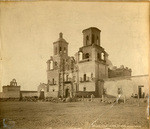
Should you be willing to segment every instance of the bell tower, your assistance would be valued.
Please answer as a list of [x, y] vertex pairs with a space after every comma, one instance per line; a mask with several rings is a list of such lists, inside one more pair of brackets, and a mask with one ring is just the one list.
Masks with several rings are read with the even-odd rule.
[[94, 44], [100, 46], [100, 32], [102, 31], [97, 28], [93, 27], [90, 28], [86, 29], [82, 31], [83, 35], [83, 46], [88, 46]]
[[56, 56], [64, 56], [62, 55], [67, 56], [68, 56], [68, 44], [64, 38], [63, 39], [63, 34], [61, 31], [59, 34], [59, 39], [55, 42], [53, 44], [53, 55]]
[[108, 55], [104, 48], [102, 46], [101, 48], [100, 36], [101, 30], [95, 27], [91, 27], [82, 31], [83, 35], [83, 46], [79, 48], [79, 50], [76, 54], [76, 59], [78, 67], [78, 72], [79, 82], [78, 80], [79, 86], [79, 91], [91, 91], [97, 96], [102, 96], [103, 87], [101, 85], [101, 80], [108, 77], [108, 68], [107, 61]]
[[105, 60], [104, 58], [105, 58], [107, 54], [105, 54], [104, 48], [101, 47], [100, 42], [100, 36], [101, 30], [97, 29], [99, 28], [93, 27], [89, 27], [91, 28], [88, 28], [82, 31], [83, 35], [83, 45], [79, 50], [79, 60], [86, 60], [91, 61], [91, 60], [93, 61], [102, 60], [106, 61]]

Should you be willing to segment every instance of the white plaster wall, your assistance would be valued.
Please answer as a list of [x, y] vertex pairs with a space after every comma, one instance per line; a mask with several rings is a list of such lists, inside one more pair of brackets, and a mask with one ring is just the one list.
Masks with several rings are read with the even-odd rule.
[[149, 85], [148, 85], [149, 83], [148, 76], [139, 76], [135, 77], [131, 77], [131, 79], [127, 78], [121, 79], [113, 78], [115, 79], [105, 80], [104, 84], [104, 88], [106, 88], [107, 94], [115, 96], [117, 96], [117, 94], [118, 88], [122, 88], [123, 94], [124, 95], [127, 97], [131, 97], [132, 93], [134, 94], [138, 94], [138, 86], [143, 85], [144, 87], [142, 88], [142, 92], [146, 92], [144, 93], [147, 94], [149, 93]]

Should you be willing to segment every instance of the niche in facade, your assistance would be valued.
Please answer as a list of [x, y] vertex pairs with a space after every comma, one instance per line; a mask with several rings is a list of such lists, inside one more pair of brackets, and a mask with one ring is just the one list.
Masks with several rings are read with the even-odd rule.
[[81, 52], [79, 52], [79, 61], [83, 60], [83, 53]]
[[53, 61], [50, 61], [50, 70], [54, 69], [53, 68]]

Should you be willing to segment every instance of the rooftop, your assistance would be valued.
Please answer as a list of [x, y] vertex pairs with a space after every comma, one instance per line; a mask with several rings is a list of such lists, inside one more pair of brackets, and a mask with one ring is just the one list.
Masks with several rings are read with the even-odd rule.
[[91, 30], [90, 29], [92, 30], [94, 29], [100, 31], [102, 31], [95, 27], [90, 27], [88, 28], [83, 30], [82, 33], [87, 30]]

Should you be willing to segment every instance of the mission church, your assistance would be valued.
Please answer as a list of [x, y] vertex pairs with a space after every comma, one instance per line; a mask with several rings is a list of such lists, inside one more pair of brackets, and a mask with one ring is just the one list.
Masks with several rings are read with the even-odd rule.
[[17, 84], [16, 79], [13, 79], [10, 83], [10, 85], [3, 86], [3, 90], [0, 94], [0, 98], [21, 98], [36, 97], [40, 99], [43, 99], [47, 97], [61, 97], [65, 98], [70, 97], [90, 97], [92, 94], [96, 97], [102, 97], [102, 95], [106, 95], [112, 97], [116, 96], [120, 93], [127, 98], [140, 96], [138, 98], [142, 98], [149, 95], [149, 75], [143, 75], [131, 76], [132, 70], [129, 68], [122, 65], [118, 68], [112, 65], [111, 61], [108, 58], [108, 54], [105, 50], [101, 45], [100, 36], [101, 30], [95, 27], [91, 27], [82, 31], [83, 35], [83, 44], [75, 54], [75, 57], [70, 57], [68, 54], [68, 42], [63, 38], [63, 34], [61, 32], [57, 41], [53, 43], [53, 54], [47, 62], [47, 83], [42, 83], [37, 87], [37, 91], [25, 91], [21, 90], [21, 86]]
[[103, 85], [104, 81], [104, 79], [113, 77], [122, 76], [131, 76], [131, 69], [125, 68], [122, 66], [119, 68], [113, 67], [111, 61], [108, 60], [108, 54], [105, 50], [101, 45], [100, 36], [101, 32], [102, 31], [95, 27], [91, 27], [82, 31], [83, 35], [83, 46], [79, 48], [79, 52], [75, 53], [75, 57], [70, 57], [68, 54], [68, 44], [69, 44], [63, 37], [63, 33], [59, 33], [59, 39], [55, 42], [53, 44], [53, 54], [47, 62], [47, 84], [41, 83], [38, 87], [38, 95], [40, 98], [49, 97], [73, 97], [75, 96], [80, 97], [82, 96], [87, 97], [91, 95], [92, 94], [97, 97], [101, 97], [103, 93], [104, 89]]
[[16, 79], [13, 79], [10, 83], [10, 85], [3, 86], [2, 90], [3, 90], [0, 94], [0, 98], [22, 98], [35, 97], [42, 99], [49, 97], [61, 97], [65, 98], [70, 97], [90, 97], [92, 94], [96, 97], [102, 97], [102, 95], [106, 95], [112, 97], [116, 97], [120, 93], [127, 98], [140, 96], [138, 98], [143, 98], [149, 94], [149, 75], [141, 75], [131, 76], [132, 70], [129, 68], [122, 65], [118, 68], [112, 65], [111, 61], [108, 58], [108, 54], [105, 50], [101, 45], [100, 36], [101, 32], [102, 31], [95, 27], [91, 27], [82, 31], [83, 35], [83, 44], [75, 54], [75, 57], [70, 57], [68, 54], [68, 42], [63, 38], [63, 34], [61, 32], [57, 41], [53, 43], [53, 54], [47, 62], [47, 83], [40, 83], [37, 88], [37, 91], [25, 91], [21, 90], [21, 86], [17, 84]]

